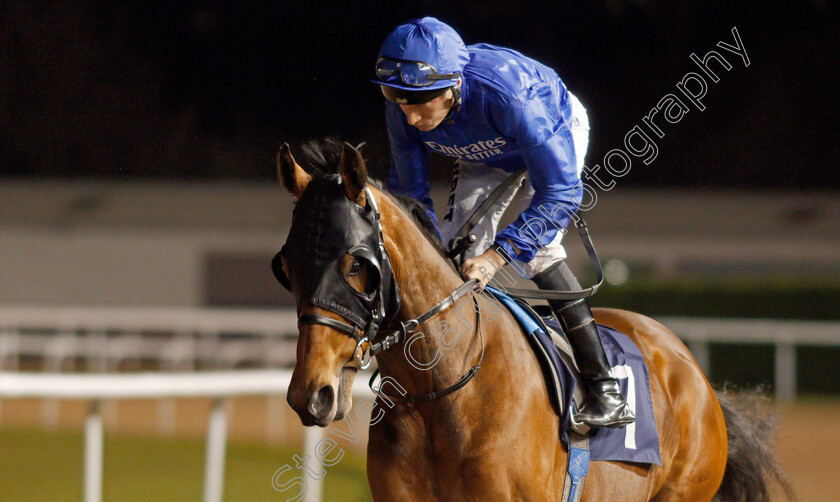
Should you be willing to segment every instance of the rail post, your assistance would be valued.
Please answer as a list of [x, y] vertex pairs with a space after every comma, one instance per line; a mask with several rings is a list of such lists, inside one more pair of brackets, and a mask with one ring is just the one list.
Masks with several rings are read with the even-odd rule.
[[224, 474], [226, 446], [227, 422], [225, 403], [222, 399], [216, 399], [213, 404], [208, 423], [207, 442], [207, 448], [205, 460], [204, 502], [222, 502], [224, 489]]
[[85, 423], [84, 446], [84, 502], [101, 502], [102, 497], [103, 461], [103, 427], [100, 412], [100, 404], [99, 400], [93, 400], [91, 404]]

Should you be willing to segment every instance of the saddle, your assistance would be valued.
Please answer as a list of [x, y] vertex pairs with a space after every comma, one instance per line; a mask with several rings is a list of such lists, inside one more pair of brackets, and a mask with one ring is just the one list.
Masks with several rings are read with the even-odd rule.
[[585, 398], [585, 390], [582, 384], [577, 364], [571, 347], [554, 315], [547, 306], [532, 306], [523, 299], [515, 296], [510, 296], [491, 286], [485, 286], [487, 290], [509, 310], [528, 334], [528, 339], [540, 362], [544, 377], [549, 385], [549, 394], [556, 412], [563, 422], [560, 429], [568, 429], [570, 420], [569, 405], [582, 406]]
[[539, 361], [548, 386], [550, 397], [560, 420], [560, 438], [566, 446], [572, 448], [583, 438], [588, 438], [588, 447], [591, 460], [620, 461], [661, 465], [659, 442], [651, 397], [647, 364], [637, 347], [628, 336], [607, 326], [597, 325], [611, 367], [622, 388], [622, 392], [636, 413], [636, 422], [623, 428], [578, 429], [571, 419], [583, 403], [585, 393], [571, 347], [561, 328], [548, 307], [532, 306], [523, 300], [506, 294], [499, 290], [488, 286], [487, 291], [510, 311], [523, 328]]

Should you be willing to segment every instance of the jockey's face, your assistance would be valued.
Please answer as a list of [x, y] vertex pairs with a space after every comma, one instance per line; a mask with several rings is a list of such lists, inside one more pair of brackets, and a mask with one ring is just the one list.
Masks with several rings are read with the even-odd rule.
[[428, 131], [433, 129], [439, 125], [447, 116], [454, 103], [454, 98], [451, 89], [440, 96], [425, 103], [410, 105], [399, 105], [405, 114], [408, 124], [413, 126], [422, 131]]

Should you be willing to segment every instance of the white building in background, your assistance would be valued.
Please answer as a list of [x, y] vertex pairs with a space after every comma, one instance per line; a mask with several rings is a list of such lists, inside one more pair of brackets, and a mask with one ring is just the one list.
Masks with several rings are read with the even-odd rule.
[[[269, 261], [285, 241], [294, 201], [278, 183], [248, 183], [30, 182], [17, 180], [0, 182], [0, 304], [148, 306], [261, 305], [291, 304], [291, 297], [274, 281]], [[732, 276], [777, 274], [840, 275], [840, 193], [745, 192], [709, 192], [662, 189], [645, 191], [616, 188], [599, 196], [595, 207], [584, 213], [602, 261], [616, 260], [616, 275], [647, 273], [670, 275], [686, 273]], [[565, 238], [574, 268], [584, 270], [588, 266], [574, 231]], [[432, 192], [438, 212], [444, 210], [448, 187], [440, 185]]]

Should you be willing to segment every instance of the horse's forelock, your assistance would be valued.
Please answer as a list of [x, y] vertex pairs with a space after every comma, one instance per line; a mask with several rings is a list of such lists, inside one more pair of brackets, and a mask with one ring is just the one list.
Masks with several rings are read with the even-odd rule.
[[[319, 140], [309, 140], [302, 145], [303, 157], [303, 161], [307, 167], [329, 173], [334, 173], [338, 171], [343, 152], [343, 142], [337, 137], [329, 137]], [[353, 147], [359, 152], [366, 143], [363, 142]]]
[[[336, 137], [327, 137], [320, 140], [312, 140], [305, 142], [302, 146], [304, 164], [313, 175], [320, 173], [332, 173], [337, 172], [343, 152], [343, 141]], [[407, 213], [432, 244], [441, 252], [445, 253], [445, 247], [438, 234], [435, 224], [426, 211], [426, 207], [421, 202], [409, 197], [389, 192], [381, 181], [368, 176], [367, 183], [377, 189], [392, 200]], [[366, 143], [362, 142], [355, 146], [359, 152]]]

